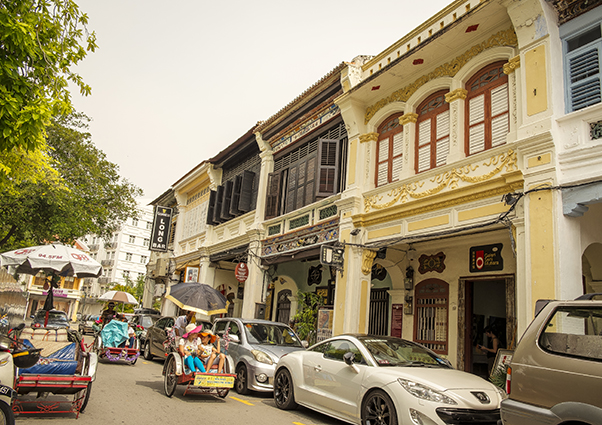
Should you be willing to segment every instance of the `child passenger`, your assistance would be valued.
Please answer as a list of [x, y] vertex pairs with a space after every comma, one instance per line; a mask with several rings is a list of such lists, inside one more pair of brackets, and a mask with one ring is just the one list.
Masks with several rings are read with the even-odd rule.
[[198, 342], [198, 334], [202, 327], [198, 327], [194, 324], [190, 323], [185, 327], [186, 332], [179, 341], [180, 354], [184, 357], [184, 362], [191, 372], [204, 372], [206, 371], [202, 361], [199, 359], [200, 353]]
[[[208, 329], [200, 332], [200, 342], [199, 348], [201, 352], [200, 356], [202, 361], [204, 362], [207, 370], [210, 371], [215, 364], [218, 363], [218, 373], [223, 373], [225, 359], [225, 355], [220, 352], [220, 348], [219, 337], [210, 330]], [[217, 348], [212, 344], [218, 339]]]

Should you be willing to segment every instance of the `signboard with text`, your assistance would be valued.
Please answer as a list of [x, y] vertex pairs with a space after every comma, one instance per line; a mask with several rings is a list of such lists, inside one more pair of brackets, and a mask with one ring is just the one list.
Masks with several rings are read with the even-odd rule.
[[470, 273], [496, 271], [504, 270], [502, 253], [503, 244], [499, 243], [495, 244], [472, 247], [470, 249]]
[[167, 248], [169, 241], [171, 226], [172, 208], [157, 206], [156, 205], [150, 243], [149, 250], [154, 251], [167, 252]]

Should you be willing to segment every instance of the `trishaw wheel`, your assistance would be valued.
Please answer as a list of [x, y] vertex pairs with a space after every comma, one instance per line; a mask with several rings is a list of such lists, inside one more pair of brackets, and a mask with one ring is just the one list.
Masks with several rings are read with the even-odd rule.
[[86, 391], [85, 396], [80, 409], [80, 413], [83, 413], [88, 403], [90, 396], [92, 384], [92, 382], [90, 382], [87, 387], [85, 391]]
[[166, 397], [172, 397], [175, 391], [177, 385], [176, 364], [174, 356], [170, 356], [167, 361], [168, 362], [165, 368], [164, 390]]
[[228, 395], [229, 391], [229, 389], [220, 389], [217, 391], [217, 395], [221, 398], [224, 398]]
[[244, 395], [249, 392], [247, 385], [247, 371], [246, 366], [242, 365], [237, 368], [236, 374], [235, 385], [235, 389], [238, 394]]
[[15, 424], [14, 415], [9, 405], [2, 401], [0, 401], [0, 424], [13, 425]]

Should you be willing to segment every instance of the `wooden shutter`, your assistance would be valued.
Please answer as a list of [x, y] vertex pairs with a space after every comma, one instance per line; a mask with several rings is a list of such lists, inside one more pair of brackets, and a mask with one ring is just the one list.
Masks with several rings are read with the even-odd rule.
[[217, 192], [212, 190], [210, 191], [206, 220], [206, 224], [210, 225], [214, 225], [214, 215], [216, 198]]
[[284, 213], [288, 213], [295, 210], [295, 205], [297, 190], [297, 181], [298, 169], [300, 165], [298, 161], [296, 164], [289, 167], [288, 172], [288, 176], [286, 190], [286, 197], [285, 202]]
[[320, 139], [318, 149], [319, 168], [318, 173], [318, 190], [315, 197], [326, 197], [338, 192], [339, 153], [339, 144], [338, 140]]
[[420, 172], [430, 169], [431, 153], [431, 147], [430, 143], [431, 135], [431, 118], [423, 121], [418, 124], [418, 152], [417, 171]]
[[472, 98], [468, 101], [468, 120], [469, 126], [468, 133], [468, 154], [470, 155], [485, 150], [485, 94], [480, 95]]
[[241, 214], [241, 212], [238, 207], [239, 207], [239, 203], [241, 191], [242, 175], [237, 175], [234, 179], [233, 187], [232, 192], [232, 198], [229, 213], [234, 216], [237, 216]]
[[248, 170], [244, 170], [242, 174], [241, 188], [240, 197], [238, 208], [242, 213], [251, 211], [252, 206], [253, 194], [253, 188], [255, 176], [254, 172]]
[[315, 153], [306, 159], [306, 165], [306, 175], [305, 194], [305, 198], [304, 205], [308, 205], [316, 201], [316, 185], [317, 163], [318, 159]]
[[507, 135], [509, 131], [509, 111], [508, 88], [508, 84], [506, 83], [491, 90], [491, 148], [505, 144]]
[[279, 209], [280, 197], [279, 198], [280, 191], [281, 173], [280, 171], [268, 174], [266, 202], [265, 219], [276, 218], [280, 213]]
[[389, 138], [378, 140], [377, 159], [377, 187], [388, 183], [389, 181], [388, 174], [389, 176]]
[[218, 224], [222, 222], [221, 215], [221, 211], [223, 196], [224, 187], [221, 185], [217, 187], [215, 201], [214, 215], [213, 213], [214, 220], [213, 218], [214, 223]]
[[568, 61], [568, 76], [570, 88], [570, 110], [575, 111], [601, 102], [600, 72], [601, 50], [602, 44], [598, 42], [593, 45], [587, 45], [571, 52], [567, 55]]
[[229, 213], [230, 209], [232, 194], [233, 187], [233, 183], [230, 179], [222, 186], [224, 187], [222, 197], [222, 201], [220, 213], [220, 217], [222, 221], [226, 221], [234, 217]]
[[449, 151], [450, 116], [449, 109], [441, 113], [436, 116], [436, 155], [435, 162], [436, 166], [445, 165]]
[[399, 180], [402, 171], [402, 167], [403, 161], [402, 162], [403, 144], [403, 133], [401, 132], [394, 135], [392, 140], [393, 146], [391, 172], [391, 182]]

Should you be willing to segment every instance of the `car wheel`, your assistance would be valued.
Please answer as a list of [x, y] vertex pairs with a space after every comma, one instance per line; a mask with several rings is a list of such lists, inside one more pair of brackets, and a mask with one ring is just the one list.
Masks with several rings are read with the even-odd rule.
[[15, 424], [14, 415], [9, 405], [2, 401], [0, 401], [0, 423], [8, 425], [13, 425]]
[[294, 390], [292, 378], [288, 370], [283, 368], [276, 373], [274, 384], [274, 400], [277, 407], [284, 410], [296, 409], [297, 405], [294, 398]]
[[143, 354], [145, 359], [148, 360], [152, 360], [153, 358], [153, 356], [150, 350], [150, 341], [147, 341], [144, 347], [144, 351]]
[[242, 365], [237, 368], [236, 374], [235, 385], [235, 389], [237, 393], [243, 395], [248, 394], [249, 391], [247, 385], [247, 380], [248, 376], [246, 366]]
[[398, 421], [396, 412], [392, 401], [388, 395], [382, 390], [375, 390], [366, 397], [362, 405], [361, 417], [362, 419], [361, 425], [397, 425]]
[[172, 355], [167, 359], [168, 363], [165, 367], [164, 392], [167, 397], [172, 397], [175, 391], [177, 384], [178, 378], [176, 374], [176, 364], [175, 359]]

